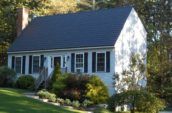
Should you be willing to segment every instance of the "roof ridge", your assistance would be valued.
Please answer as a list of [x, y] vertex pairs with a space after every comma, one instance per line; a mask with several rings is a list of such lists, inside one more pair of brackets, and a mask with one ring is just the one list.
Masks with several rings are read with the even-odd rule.
[[48, 17], [61, 16], [71, 15], [80, 14], [89, 13], [93, 12], [91, 13], [96, 12], [98, 12], [107, 11], [121, 9], [127, 8], [131, 8], [132, 10], [133, 6], [131, 5], [127, 5], [123, 6], [117, 6], [113, 8], [105, 8], [94, 10], [89, 10], [74, 12], [62, 14], [49, 15], [43, 16], [39, 16], [33, 19], [45, 18]]

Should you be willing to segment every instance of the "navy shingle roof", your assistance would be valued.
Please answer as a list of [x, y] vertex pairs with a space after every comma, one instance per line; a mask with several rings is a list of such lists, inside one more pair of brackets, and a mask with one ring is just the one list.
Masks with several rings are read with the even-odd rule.
[[41, 50], [62, 49], [72, 48], [91, 47], [109, 46], [113, 46], [115, 43], [119, 35], [128, 16], [131, 11], [132, 7], [128, 6], [124, 7], [120, 7], [111, 9], [107, 9], [95, 11], [82, 12], [70, 14], [58, 15], [48, 16], [35, 18], [15, 41], [9, 49], [8, 52], [32, 51]]

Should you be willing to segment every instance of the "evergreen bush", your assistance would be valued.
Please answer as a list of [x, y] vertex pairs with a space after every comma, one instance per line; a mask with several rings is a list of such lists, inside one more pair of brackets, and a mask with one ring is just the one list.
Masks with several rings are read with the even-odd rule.
[[35, 85], [35, 79], [30, 75], [23, 75], [19, 77], [16, 82], [16, 86], [17, 88], [26, 89], [33, 90]]
[[14, 70], [8, 68], [8, 67], [3, 66], [1, 67], [0, 68], [0, 87], [9, 87], [13, 86], [14, 83], [16, 78], [16, 74]]

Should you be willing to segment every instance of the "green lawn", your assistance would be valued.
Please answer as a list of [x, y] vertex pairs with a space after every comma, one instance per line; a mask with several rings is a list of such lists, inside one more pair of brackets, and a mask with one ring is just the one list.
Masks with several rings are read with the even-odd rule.
[[0, 88], [0, 113], [83, 113], [82, 111], [74, 110], [66, 109], [68, 108], [59, 107], [52, 105], [44, 103], [34, 99], [28, 98], [22, 95], [23, 92], [24, 94], [24, 91], [16, 89], [2, 88]]

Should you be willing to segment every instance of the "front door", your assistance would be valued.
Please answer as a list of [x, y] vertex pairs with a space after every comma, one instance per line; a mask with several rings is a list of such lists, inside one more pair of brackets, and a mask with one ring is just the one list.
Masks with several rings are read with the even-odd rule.
[[61, 57], [54, 57], [54, 68], [58, 63], [61, 68]]

